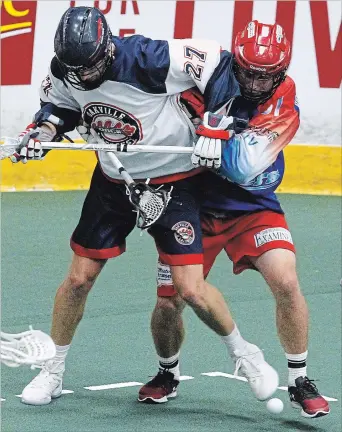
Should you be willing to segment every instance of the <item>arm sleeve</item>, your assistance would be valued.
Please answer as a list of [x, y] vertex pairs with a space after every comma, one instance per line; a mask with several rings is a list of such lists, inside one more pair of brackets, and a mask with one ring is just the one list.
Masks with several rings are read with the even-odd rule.
[[262, 111], [253, 117], [249, 124], [249, 129], [240, 134], [234, 136], [223, 144], [222, 155], [222, 164], [220, 169], [220, 173], [232, 181], [242, 185], [246, 184], [270, 166], [276, 160], [278, 155], [293, 138], [297, 131], [300, 123], [299, 116], [299, 110], [296, 95], [295, 83], [288, 76], [285, 82], [279, 88], [273, 97], [266, 104], [261, 106]]
[[78, 123], [81, 117], [81, 108], [71, 94], [63, 79], [63, 74], [59, 67], [55, 57], [51, 63], [48, 74], [41, 84], [39, 92], [41, 103], [41, 109], [35, 116], [36, 119], [42, 112], [47, 112], [54, 115], [64, 121], [64, 124], [58, 128], [58, 132], [62, 133], [70, 131], [74, 129]]
[[222, 51], [219, 43], [211, 40], [191, 39], [169, 40], [169, 49], [170, 63], [166, 83], [167, 94], [172, 94], [179, 93], [196, 85], [197, 87], [204, 96], [205, 109], [214, 111], [216, 107], [224, 104], [232, 97], [239, 94], [238, 85], [232, 73], [232, 55], [226, 51]]

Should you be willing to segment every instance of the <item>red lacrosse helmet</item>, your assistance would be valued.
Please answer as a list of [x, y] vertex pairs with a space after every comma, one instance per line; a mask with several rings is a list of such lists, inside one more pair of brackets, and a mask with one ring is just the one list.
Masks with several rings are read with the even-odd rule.
[[277, 24], [271, 25], [260, 23], [256, 20], [248, 23], [244, 30], [238, 33], [233, 44], [234, 64], [234, 73], [239, 84], [242, 95], [247, 99], [259, 103], [263, 103], [273, 95], [277, 88], [286, 77], [286, 72], [290, 63], [291, 57], [291, 47], [290, 43], [286, 38], [283, 28]]

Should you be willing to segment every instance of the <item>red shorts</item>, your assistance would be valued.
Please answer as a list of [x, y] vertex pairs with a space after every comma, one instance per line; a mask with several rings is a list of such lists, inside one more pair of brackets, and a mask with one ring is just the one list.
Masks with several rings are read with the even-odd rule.
[[[204, 274], [206, 278], [219, 254], [223, 249], [233, 263], [233, 270], [234, 274], [238, 274], [247, 269], [256, 269], [248, 257], [257, 257], [270, 250], [277, 249], [288, 249], [295, 253], [295, 249], [290, 232], [284, 215], [276, 213], [272, 211], [262, 211], [244, 215], [231, 219], [219, 219], [209, 215], [202, 215], [201, 220], [202, 223], [204, 259]], [[157, 281], [158, 285], [158, 296], [172, 296], [176, 293], [173, 287], [171, 275], [169, 267], [159, 260]]]

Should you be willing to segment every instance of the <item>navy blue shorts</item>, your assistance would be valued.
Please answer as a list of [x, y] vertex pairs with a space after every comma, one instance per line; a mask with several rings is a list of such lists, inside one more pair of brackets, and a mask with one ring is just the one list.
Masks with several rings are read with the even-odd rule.
[[[128, 198], [125, 185], [111, 181], [104, 176], [98, 164], [94, 171], [89, 190], [84, 202], [80, 219], [70, 241], [72, 250], [78, 255], [95, 259], [107, 259], [121, 255], [126, 249], [126, 238], [136, 225], [136, 214], [133, 207]], [[198, 174], [192, 177], [166, 184], [173, 186], [172, 197], [164, 214], [148, 231], [154, 239], [160, 256], [164, 263], [172, 265], [203, 264], [202, 237], [199, 210], [202, 199], [201, 180], [202, 175]]]

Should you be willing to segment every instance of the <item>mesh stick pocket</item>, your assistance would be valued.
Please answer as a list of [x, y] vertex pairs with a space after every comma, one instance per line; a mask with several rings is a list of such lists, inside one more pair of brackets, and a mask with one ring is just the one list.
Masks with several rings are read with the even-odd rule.
[[50, 336], [39, 330], [33, 330], [31, 326], [29, 331], [16, 334], [12, 334], [1, 332], [1, 362], [10, 367], [17, 367], [21, 365], [35, 365], [39, 366], [46, 361], [51, 359], [55, 356], [56, 352], [55, 344], [53, 342]]
[[156, 189], [154, 189], [145, 183], [133, 183], [127, 187], [128, 193], [130, 201], [137, 210], [137, 220], [136, 224], [138, 228], [145, 229], [149, 227], [159, 219], [164, 213], [171, 198], [172, 186], [168, 191], [161, 186]]

